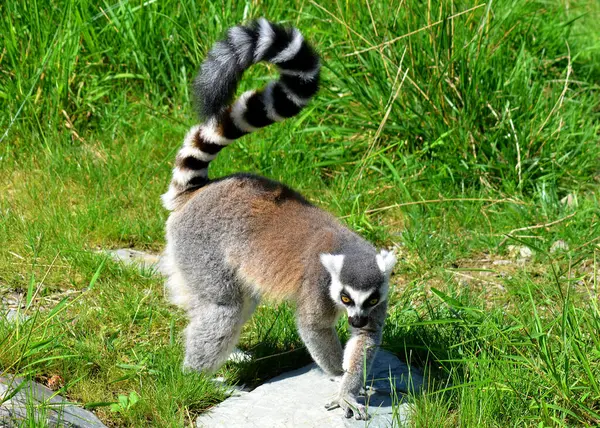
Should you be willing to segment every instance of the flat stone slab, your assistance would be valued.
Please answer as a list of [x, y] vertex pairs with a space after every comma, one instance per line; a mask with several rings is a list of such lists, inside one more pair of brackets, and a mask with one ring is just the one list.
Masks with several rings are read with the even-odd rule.
[[323, 372], [314, 364], [281, 375], [249, 392], [238, 392], [197, 419], [197, 427], [262, 428], [302, 427], [309, 428], [346, 428], [369, 427], [373, 428], [402, 426], [408, 422], [411, 406], [400, 393], [409, 390], [420, 391], [423, 383], [422, 376], [407, 366], [391, 353], [381, 350], [377, 356], [367, 382], [368, 393], [365, 398], [371, 418], [367, 421], [359, 421], [345, 418], [341, 409], [327, 411], [324, 406], [335, 398], [340, 383]]
[[25, 307], [25, 298], [24, 291], [11, 290], [7, 285], [3, 290], [2, 288], [3, 284], [0, 284], [0, 318], [3, 318], [10, 323], [13, 323], [25, 321], [28, 317], [22, 312]]
[[16, 310], [11, 308], [5, 309], [1, 307], [0, 308], [0, 316], [4, 317], [9, 323], [15, 323], [19, 321], [23, 321], [27, 319], [26, 318], [23, 314]]
[[[65, 400], [50, 389], [33, 381], [28, 381], [18, 377], [0, 376], [0, 415], [0, 427], [37, 426], [43, 421], [50, 427], [59, 427], [107, 428], [93, 413]], [[4, 401], [9, 396], [8, 400]]]

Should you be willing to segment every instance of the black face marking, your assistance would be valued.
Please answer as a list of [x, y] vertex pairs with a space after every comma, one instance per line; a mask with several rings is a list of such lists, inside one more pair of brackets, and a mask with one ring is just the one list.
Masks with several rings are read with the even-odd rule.
[[364, 305], [366, 307], [370, 307], [374, 306], [378, 304], [380, 300], [380, 295], [379, 291], [375, 291], [365, 300]]
[[343, 291], [342, 291], [340, 295], [340, 299], [344, 305], [348, 306], [352, 306], [354, 305], [354, 301], [352, 300], [348, 294]]

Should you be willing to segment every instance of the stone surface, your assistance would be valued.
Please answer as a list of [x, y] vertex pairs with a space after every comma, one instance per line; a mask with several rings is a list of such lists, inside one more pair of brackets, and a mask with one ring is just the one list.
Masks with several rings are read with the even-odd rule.
[[141, 269], [155, 270], [159, 273], [162, 273], [160, 263], [160, 255], [148, 253], [142, 251], [124, 248], [123, 249], [109, 250], [103, 251], [107, 254], [114, 260], [129, 266], [133, 265]]
[[392, 354], [380, 350], [367, 381], [368, 396], [367, 401], [369, 414], [373, 417], [368, 421], [358, 421], [354, 419], [346, 419], [340, 409], [327, 411], [324, 406], [333, 399], [337, 392], [339, 383], [324, 373], [314, 364], [280, 375], [250, 392], [238, 392], [205, 414], [201, 415], [197, 421], [198, 427], [261, 428], [273, 428], [298, 427], [315, 428], [382, 427], [401, 426], [407, 422], [410, 411], [410, 405], [399, 392], [407, 392], [409, 382], [414, 384], [414, 390], [419, 391], [422, 387], [422, 376], [409, 368]]
[[4, 377], [0, 376], [0, 415], [0, 427], [15, 427], [23, 425], [23, 421], [27, 421], [24, 426], [34, 426], [45, 420], [47, 425], [53, 427], [72, 427], [101, 428], [105, 426], [93, 413], [66, 401], [60, 396], [48, 388], [35, 382], [9, 376]]
[[516, 258], [520, 261], [527, 261], [533, 257], [533, 251], [529, 247], [525, 246], [512, 245], [508, 245], [507, 249], [510, 257]]
[[11, 308], [3, 309], [5, 308], [0, 308], [0, 316], [2, 316], [10, 323], [19, 321], [20, 322], [21, 322], [27, 319], [20, 311]]
[[23, 310], [25, 306], [24, 302], [25, 298], [22, 290], [12, 290], [7, 288], [0, 294], [0, 318], [3, 318], [10, 323], [22, 322], [29, 318], [24, 314]]

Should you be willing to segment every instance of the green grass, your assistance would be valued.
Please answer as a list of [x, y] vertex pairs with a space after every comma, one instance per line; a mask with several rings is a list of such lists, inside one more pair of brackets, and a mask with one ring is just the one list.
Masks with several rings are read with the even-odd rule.
[[[379, 246], [396, 246], [399, 256], [383, 346], [426, 372], [429, 392], [415, 398], [413, 426], [594, 426], [600, 424], [600, 312], [598, 308], [600, 125], [600, 5], [596, 0], [497, 1], [317, 1], [313, 2], [165, 1], [148, 2], [32, 1], [6, 0], [0, 6], [0, 297], [23, 295], [22, 321], [0, 321], [0, 373], [17, 373], [43, 382], [57, 374], [62, 380], [61, 394], [92, 409], [111, 426], [182, 426], [226, 396], [207, 377], [181, 373], [183, 315], [165, 302], [161, 278], [110, 262], [96, 250], [123, 247], [161, 251], [166, 215], [158, 197], [168, 187], [174, 155], [187, 129], [196, 121], [189, 97], [189, 85], [208, 47], [230, 26], [260, 15], [299, 26], [321, 53], [324, 63], [322, 91], [299, 117], [247, 137], [221, 153], [210, 169], [213, 177], [245, 170], [287, 182]], [[244, 331], [240, 346], [254, 354], [257, 361], [242, 365], [228, 364], [221, 372], [232, 382], [254, 384], [310, 360], [295, 331], [292, 308], [263, 305]], [[270, 69], [260, 66], [248, 73], [240, 90], [262, 85]], [[526, 263], [515, 260], [507, 246], [529, 246], [535, 253]], [[549, 252], [557, 240], [568, 242], [568, 251]]]

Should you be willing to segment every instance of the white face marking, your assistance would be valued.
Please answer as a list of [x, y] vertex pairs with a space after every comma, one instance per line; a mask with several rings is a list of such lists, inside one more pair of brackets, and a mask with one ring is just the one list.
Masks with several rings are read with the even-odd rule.
[[339, 303], [340, 299], [340, 294], [343, 288], [342, 284], [339, 277], [343, 264], [344, 259], [344, 255], [320, 254], [320, 260], [323, 265], [327, 270], [331, 276], [330, 296], [334, 302]]
[[389, 252], [382, 249], [378, 255], [377, 253], [376, 259], [378, 266], [383, 273], [388, 276], [390, 275], [393, 268], [396, 262], [396, 258], [393, 252]]
[[382, 289], [385, 287], [375, 288], [366, 291], [358, 290], [353, 289], [351, 286], [345, 285], [343, 289], [350, 297], [353, 300], [354, 304], [346, 307], [347, 312], [349, 317], [361, 316], [365, 316], [377, 305], [369, 306], [365, 305], [365, 304], [369, 298], [375, 291], [380, 290], [380, 295], [378, 303], [383, 299], [385, 299], [386, 296]]
[[371, 289], [367, 291], [356, 290], [346, 284], [345, 289], [350, 296], [354, 302], [355, 306], [362, 307], [365, 302], [369, 297], [376, 289]]
[[350, 306], [346, 306], [346, 311], [349, 317], [363, 316], [364, 314], [360, 307], [353, 305], [348, 305]]

